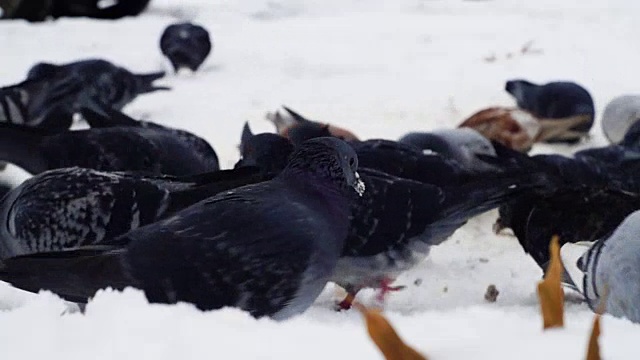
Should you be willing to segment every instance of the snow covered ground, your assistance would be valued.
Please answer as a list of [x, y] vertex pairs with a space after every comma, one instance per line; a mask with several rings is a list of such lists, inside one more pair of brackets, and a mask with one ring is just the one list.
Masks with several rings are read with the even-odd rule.
[[[193, 19], [210, 29], [216, 47], [201, 72], [191, 76], [170, 76], [162, 81], [174, 90], [141, 97], [125, 109], [133, 116], [188, 129], [207, 138], [218, 152], [224, 167], [230, 167], [238, 158], [236, 147], [244, 120], [249, 120], [254, 132], [273, 131], [263, 114], [284, 104], [312, 118], [341, 124], [364, 138], [382, 137], [394, 139], [408, 131], [452, 127], [477, 110], [492, 105], [509, 105], [513, 102], [503, 90], [505, 80], [519, 77], [538, 82], [563, 79], [578, 81], [591, 91], [600, 113], [608, 101], [619, 94], [639, 92], [635, 68], [640, 57], [638, 12], [640, 3], [634, 0], [488, 0], [484, 1], [446, 0], [240, 0], [153, 0], [150, 10], [140, 17], [112, 22], [77, 19], [35, 24], [18, 21], [0, 22], [0, 46], [2, 50], [0, 85], [12, 84], [23, 79], [29, 66], [38, 61], [60, 62], [99, 56], [140, 72], [168, 68], [161, 56], [157, 42], [165, 26], [180, 19]], [[184, 304], [175, 306], [148, 305], [140, 291], [100, 292], [83, 315], [66, 313], [66, 304], [48, 292], [32, 296], [0, 283], [0, 352], [2, 359], [213, 359], [217, 358], [266, 359], [381, 358], [368, 337], [358, 312], [334, 313], [331, 309], [331, 287], [305, 315], [284, 323], [253, 319], [234, 309], [204, 313]], [[490, 230], [497, 213], [491, 212], [471, 221], [444, 244], [434, 249], [429, 259], [397, 281], [408, 288], [387, 298], [386, 313], [406, 341], [433, 359], [583, 359], [593, 316], [585, 304], [567, 304], [567, 328], [542, 333], [535, 288], [542, 273], [511, 236], [495, 236]], [[625, 320], [604, 317], [602, 344], [605, 359], [636, 359], [640, 327]], [[534, 151], [570, 153], [581, 148], [606, 144], [597, 123], [588, 142], [575, 146], [537, 146]], [[485, 302], [483, 293], [491, 283], [501, 292], [496, 303]], [[365, 303], [373, 296], [371, 291], [361, 294]]]

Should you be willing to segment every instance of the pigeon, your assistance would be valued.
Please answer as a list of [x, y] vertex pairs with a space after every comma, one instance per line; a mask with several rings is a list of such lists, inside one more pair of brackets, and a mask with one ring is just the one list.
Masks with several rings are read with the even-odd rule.
[[295, 150], [284, 170], [274, 179], [224, 192], [183, 209], [167, 219], [135, 229], [109, 243], [95, 247], [86, 247], [75, 250], [27, 255], [6, 259], [0, 265], [0, 278], [19, 288], [31, 291], [48, 289], [71, 301], [90, 298], [98, 289], [109, 287], [120, 289], [131, 286], [143, 290], [148, 300], [153, 303], [189, 302], [204, 311], [230, 306], [240, 308], [257, 317], [268, 316], [276, 320], [284, 320], [304, 312], [322, 291], [330, 278], [344, 243], [349, 223], [349, 198], [351, 193], [367, 193], [357, 174], [358, 163], [357, 155], [347, 144], [336, 138], [311, 139]]
[[154, 86], [153, 82], [165, 76], [165, 72], [157, 72], [145, 74], [135, 74], [124, 68], [115, 65], [105, 60], [99, 59], [89, 59], [60, 65], [48, 63], [38, 63], [30, 69], [27, 76], [27, 80], [35, 80], [48, 79], [53, 82], [74, 83], [77, 90], [72, 94], [64, 98], [64, 113], [67, 118], [72, 118], [74, 114], [78, 112], [80, 107], [114, 108], [119, 110], [132, 101], [139, 95], [161, 90], [170, 90], [170, 88], [162, 86]]
[[69, 78], [60, 80], [49, 78], [43, 78], [34, 80], [27, 80], [15, 85], [0, 88], [0, 122], [18, 124], [35, 127], [44, 128], [50, 131], [65, 131], [71, 127], [73, 120], [67, 111], [67, 99], [75, 96], [81, 89], [81, 84]]
[[143, 171], [152, 173], [181, 176], [219, 170], [218, 159], [213, 149], [205, 153], [195, 151], [189, 142], [183, 140], [169, 132], [152, 128], [121, 126], [52, 133], [41, 129], [11, 124], [0, 123], [0, 160], [15, 164], [31, 174], [37, 174], [47, 170], [75, 166], [107, 171]]
[[594, 311], [599, 313], [603, 311], [616, 317], [626, 318], [634, 323], [640, 323], [640, 237], [638, 236], [640, 223], [640, 211], [635, 211], [630, 214], [610, 233], [593, 242], [586, 241], [565, 244], [561, 249], [561, 256], [564, 266], [568, 271], [570, 278], [570, 285], [574, 286], [584, 297], [589, 305]]
[[556, 137], [546, 139], [546, 142], [552, 143], [556, 142], [575, 143], [588, 134], [593, 124], [595, 113], [594, 102], [589, 92], [583, 87], [573, 82], [552, 82], [541, 85], [535, 84], [525, 80], [518, 79], [506, 81], [505, 90], [514, 97], [519, 108], [530, 112], [536, 117], [550, 119], [564, 119], [581, 115], [589, 115], [589, 121], [571, 128], [572, 132], [567, 131]]
[[413, 132], [405, 135], [398, 140], [398, 142], [415, 146], [423, 150], [428, 150], [441, 155], [449, 159], [453, 159], [467, 169], [482, 171], [488, 169], [487, 164], [477, 160], [475, 155], [482, 154], [492, 156], [496, 155], [495, 150], [489, 140], [473, 129], [467, 128], [461, 128], [457, 129], [442, 129], [429, 132]]
[[34, 0], [28, 1], [20, 0], [22, 1], [14, 0], [4, 0], [0, 2], [0, 19], [24, 19], [30, 22], [36, 22], [45, 21], [50, 14], [53, 0]]
[[107, 172], [83, 168], [73, 167], [46, 171], [28, 179], [14, 189], [6, 190], [9, 194], [0, 201], [0, 215], [3, 221], [0, 227], [0, 259], [39, 252], [66, 250], [88, 245], [95, 245], [116, 237], [136, 228], [155, 222], [206, 198], [230, 189], [267, 180], [273, 177], [264, 174], [254, 167], [244, 167], [240, 169], [218, 171], [190, 176], [179, 177], [126, 172]]
[[205, 158], [210, 158], [218, 164], [219, 160], [214, 150], [208, 142], [202, 138], [190, 132], [165, 126], [149, 121], [137, 120], [132, 118], [118, 110], [107, 108], [99, 109], [85, 108], [81, 108], [80, 113], [89, 126], [93, 129], [115, 127], [135, 127], [165, 133], [174, 137], [188, 145], [194, 153]]
[[559, 235], [561, 244], [583, 241], [594, 241], [612, 231], [627, 215], [640, 208], [640, 189], [637, 181], [639, 172], [640, 156], [625, 158], [625, 153], [609, 148], [601, 149], [599, 155], [593, 150], [577, 153], [573, 159], [558, 155], [539, 155], [529, 158], [523, 154], [522, 166], [530, 171], [545, 174], [544, 186], [525, 192], [518, 197], [502, 204], [499, 209], [499, 218], [493, 228], [497, 232], [510, 227], [523, 248], [544, 271], [550, 259], [548, 250], [552, 235]]
[[262, 172], [266, 174], [277, 174], [284, 168], [293, 149], [293, 144], [287, 139], [276, 134], [267, 133], [253, 134], [247, 121], [243, 128], [240, 146], [241, 159], [235, 164], [234, 168], [253, 166], [259, 167]]
[[640, 120], [631, 126], [627, 131], [623, 139], [620, 143], [620, 145], [627, 149], [630, 149], [636, 151], [640, 151]]
[[612, 99], [606, 106], [602, 116], [601, 125], [603, 132], [611, 144], [618, 144], [622, 142], [629, 129], [640, 121], [640, 95], [623, 95]]
[[[518, 195], [524, 189], [537, 184], [536, 174], [531, 175], [529, 170], [517, 172], [497, 171], [463, 179], [461, 175], [454, 173], [448, 175], [431, 167], [439, 161], [445, 170], [448, 166], [444, 158], [425, 155], [420, 152], [413, 153], [413, 147], [405, 147], [407, 153], [399, 152], [395, 142], [375, 141], [364, 141], [349, 144], [367, 144], [365, 150], [354, 148], [359, 159], [361, 152], [373, 167], [365, 167], [359, 160], [359, 172], [367, 190], [362, 196], [352, 196], [350, 207], [351, 212], [348, 236], [332, 281], [345, 289], [349, 296], [337, 306], [342, 309], [349, 308], [354, 297], [361, 289], [371, 287], [381, 290], [381, 294], [398, 288], [389, 286], [399, 274], [410, 269], [426, 257], [431, 247], [444, 241], [472, 217], [494, 208]], [[252, 164], [262, 168], [260, 161], [269, 157], [263, 156], [255, 159]], [[419, 180], [398, 176], [403, 174], [415, 175]], [[263, 142], [263, 148], [269, 145]], [[393, 174], [383, 171], [390, 170]]]
[[137, 16], [145, 10], [150, 2], [150, 0], [58, 0], [53, 0], [51, 10], [51, 14], [54, 18], [65, 17], [84, 17], [102, 19], [117, 19], [128, 16]]
[[209, 33], [204, 27], [186, 22], [169, 25], [164, 31], [160, 40], [160, 46], [162, 54], [168, 58], [176, 72], [183, 68], [187, 68], [194, 72], [198, 70], [212, 50], [212, 44]]

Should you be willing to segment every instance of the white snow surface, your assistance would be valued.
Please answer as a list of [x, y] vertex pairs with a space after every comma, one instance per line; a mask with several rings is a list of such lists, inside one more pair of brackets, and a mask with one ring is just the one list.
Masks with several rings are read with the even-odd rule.
[[[614, 96], [639, 92], [635, 68], [640, 57], [638, 12], [640, 4], [637, 0], [485, 0], [321, 0], [154, 0], [149, 10], [140, 17], [111, 21], [68, 19], [36, 24], [19, 21], [0, 21], [0, 46], [2, 50], [0, 85], [21, 82], [30, 66], [39, 61], [64, 62], [98, 56], [139, 72], [169, 69], [157, 46], [161, 32], [170, 23], [188, 18], [209, 28], [215, 48], [200, 72], [190, 75], [170, 75], [160, 82], [172, 86], [174, 90], [142, 96], [124, 110], [130, 115], [189, 130], [207, 138], [218, 153], [223, 167], [231, 167], [238, 157], [237, 146], [244, 121], [249, 120], [254, 132], [274, 131], [263, 115], [284, 104], [311, 118], [342, 125], [364, 138], [396, 138], [409, 131], [451, 128], [476, 111], [492, 105], [514, 105], [503, 87], [506, 80], [523, 77], [535, 82], [570, 80], [583, 84], [594, 96], [598, 114]], [[34, 296], [0, 283], [0, 353], [2, 359], [273, 359], [374, 359], [382, 357], [369, 339], [358, 311], [336, 313], [331, 308], [333, 289], [331, 285], [307, 313], [288, 321], [256, 320], [235, 308], [202, 313], [189, 305], [149, 305], [140, 291], [99, 292], [83, 315], [69, 311], [69, 305], [47, 291]], [[594, 315], [585, 304], [567, 302], [566, 329], [543, 332], [535, 288], [542, 273], [511, 236], [495, 236], [490, 228], [497, 215], [495, 210], [472, 220], [445, 243], [433, 249], [428, 259], [396, 281], [408, 288], [388, 296], [384, 311], [403, 338], [431, 359], [583, 359]], [[636, 341], [640, 336], [640, 326], [607, 316], [603, 317], [602, 354], [607, 359], [637, 359]], [[606, 144], [597, 122], [590, 139], [577, 146], [537, 145], [533, 151], [569, 154], [583, 148]], [[489, 284], [495, 284], [500, 293], [496, 303], [485, 302], [484, 293]], [[364, 291], [359, 298], [366, 303], [372, 301], [374, 291]], [[529, 43], [531, 50], [523, 54], [520, 50]]]

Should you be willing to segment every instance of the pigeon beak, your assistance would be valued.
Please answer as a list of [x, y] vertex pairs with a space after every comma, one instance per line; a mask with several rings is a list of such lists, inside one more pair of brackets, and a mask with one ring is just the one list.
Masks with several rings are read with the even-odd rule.
[[355, 177], [356, 181], [354, 182], [353, 187], [360, 197], [361, 196], [362, 196], [365, 190], [365, 183], [362, 181], [358, 172], [355, 172]]

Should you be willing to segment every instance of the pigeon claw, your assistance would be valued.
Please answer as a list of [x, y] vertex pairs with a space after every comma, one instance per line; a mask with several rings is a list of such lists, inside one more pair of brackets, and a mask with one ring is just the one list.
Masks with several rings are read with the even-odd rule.
[[335, 310], [338, 311], [350, 310], [353, 305], [355, 298], [354, 294], [348, 293], [344, 299], [340, 302], [336, 304]]
[[394, 280], [387, 278], [386, 278], [381, 281], [380, 285], [380, 290], [377, 295], [377, 300], [383, 304], [386, 296], [389, 292], [393, 292], [400, 291], [406, 288], [406, 286], [402, 285], [395, 286], [391, 286], [391, 284]]

